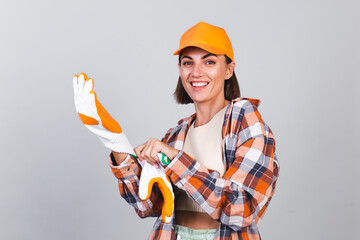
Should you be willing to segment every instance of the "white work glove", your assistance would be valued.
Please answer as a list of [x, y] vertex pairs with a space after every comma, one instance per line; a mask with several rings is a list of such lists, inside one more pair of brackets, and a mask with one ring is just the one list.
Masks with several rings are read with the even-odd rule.
[[162, 220], [166, 223], [170, 223], [173, 217], [174, 205], [174, 193], [169, 179], [164, 172], [164, 170], [160, 165], [158, 169], [146, 161], [144, 161], [143, 171], [142, 169], [141, 176], [139, 186], [139, 196], [141, 200], [146, 200], [150, 197], [152, 188], [155, 182], [157, 183], [160, 190], [164, 198], [164, 201], [162, 207], [161, 214]]
[[131, 145], [127, 139], [120, 126], [110, 115], [104, 108], [97, 99], [96, 94], [93, 90], [94, 85], [94, 81], [86, 76], [86, 74], [82, 73], [79, 76], [75, 75], [73, 79], [74, 94], [75, 106], [81, 120], [87, 128], [97, 136], [106, 147], [116, 152], [125, 153], [135, 155], [135, 154]]
[[[125, 134], [122, 130], [120, 126], [110, 115], [104, 108], [97, 99], [96, 94], [93, 90], [94, 85], [94, 81], [83, 73], [78, 76], [76, 74], [73, 79], [74, 94], [75, 106], [81, 120], [87, 128], [97, 136], [106, 147], [116, 152], [118, 152], [130, 154], [136, 157], [135, 153]], [[174, 196], [172, 186], [168, 178], [163, 171], [163, 167], [157, 168], [146, 162], [145, 163], [140, 177], [139, 190], [139, 197], [143, 200], [148, 199], [151, 195], [153, 184], [157, 182], [164, 199], [162, 210], [162, 218], [165, 223], [170, 223], [172, 217], [174, 206]], [[159, 154], [159, 158], [163, 164], [168, 164], [169, 160], [166, 156]], [[126, 161], [121, 163], [120, 167], [127, 165]]]

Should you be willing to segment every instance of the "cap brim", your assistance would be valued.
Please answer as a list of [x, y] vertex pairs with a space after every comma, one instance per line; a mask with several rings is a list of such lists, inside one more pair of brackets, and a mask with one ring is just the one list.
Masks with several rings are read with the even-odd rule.
[[180, 48], [173, 53], [173, 55], [178, 55], [182, 52], [181, 51], [188, 47], [196, 47], [200, 48], [209, 52], [217, 55], [226, 54], [223, 50], [219, 49], [209, 45], [201, 43], [198, 43], [194, 44], [186, 45]]

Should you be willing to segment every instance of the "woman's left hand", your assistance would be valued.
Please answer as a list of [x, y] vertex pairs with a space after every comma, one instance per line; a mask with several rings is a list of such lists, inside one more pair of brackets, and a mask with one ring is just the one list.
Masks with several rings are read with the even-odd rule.
[[153, 165], [159, 165], [157, 164], [161, 161], [160, 160], [157, 155], [159, 153], [163, 153], [172, 161], [179, 152], [180, 151], [154, 138], [150, 138], [148, 141], [141, 145], [135, 148], [134, 150], [136, 154], [141, 161], [145, 160], [146, 161]]

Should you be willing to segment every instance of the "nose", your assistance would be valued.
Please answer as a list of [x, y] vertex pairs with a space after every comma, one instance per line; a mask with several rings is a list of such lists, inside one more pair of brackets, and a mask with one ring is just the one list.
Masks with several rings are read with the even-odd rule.
[[203, 72], [202, 73], [202, 69], [200, 65], [201, 64], [194, 64], [193, 66], [192, 73], [192, 77], [197, 78], [201, 77]]

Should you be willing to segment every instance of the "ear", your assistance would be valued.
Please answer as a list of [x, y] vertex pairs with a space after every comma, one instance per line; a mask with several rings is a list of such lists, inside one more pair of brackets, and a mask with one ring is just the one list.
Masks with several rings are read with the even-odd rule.
[[229, 64], [227, 64], [226, 69], [227, 67], [226, 73], [225, 80], [227, 80], [231, 78], [233, 74], [235, 66], [235, 62], [233, 61]]

